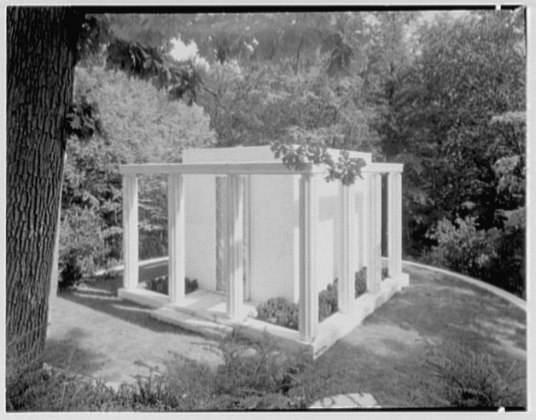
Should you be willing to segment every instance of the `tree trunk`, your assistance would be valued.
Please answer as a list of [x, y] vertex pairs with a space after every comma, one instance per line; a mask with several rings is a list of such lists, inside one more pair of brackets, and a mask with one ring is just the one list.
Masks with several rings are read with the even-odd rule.
[[57, 7], [9, 7], [7, 11], [7, 191], [6, 226], [6, 372], [8, 379], [24, 368], [35, 364], [44, 348], [46, 334], [50, 280], [52, 266], [55, 234], [57, 222], [65, 145], [65, 118], [72, 100], [73, 81], [77, 39], [80, 26], [80, 15], [73, 8]]

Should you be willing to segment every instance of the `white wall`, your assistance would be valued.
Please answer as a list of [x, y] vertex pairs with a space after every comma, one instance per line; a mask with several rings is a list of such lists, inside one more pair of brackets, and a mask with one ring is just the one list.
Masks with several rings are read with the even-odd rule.
[[[281, 296], [294, 301], [299, 299], [299, 234], [298, 230], [299, 188], [299, 176], [291, 175], [271, 176], [259, 175], [251, 177], [250, 243], [250, 288], [252, 301], [263, 301], [270, 297]], [[216, 282], [215, 244], [215, 176], [185, 176], [186, 200], [186, 275], [197, 278], [201, 287], [214, 290]], [[321, 177], [317, 177], [319, 222], [317, 232], [316, 266], [319, 292], [337, 276], [338, 234], [338, 181], [328, 183]], [[259, 162], [276, 161], [268, 146], [208, 149], [190, 149], [183, 152], [183, 163], [214, 162]], [[358, 231], [363, 228], [364, 219], [358, 216], [360, 201], [363, 197], [366, 182], [359, 181], [353, 189], [355, 200], [355, 216], [352, 228], [356, 257], [354, 262], [356, 269], [360, 261], [357, 244], [362, 238]], [[371, 154], [351, 152], [351, 156], [371, 161]], [[330, 149], [336, 159], [338, 154], [337, 150]]]
[[252, 176], [251, 187], [250, 239], [251, 243], [250, 264], [250, 271], [251, 299], [255, 301], [264, 301], [268, 297], [280, 296], [289, 299], [294, 299], [294, 274], [299, 260], [295, 259], [293, 250], [295, 246], [294, 235], [294, 227], [298, 211], [297, 204], [293, 198], [293, 176]]
[[215, 208], [216, 204], [215, 185], [215, 177], [208, 175], [186, 175], [184, 179], [185, 193], [185, 254], [186, 262], [185, 273], [187, 277], [197, 279], [200, 287], [210, 290], [216, 290], [216, 250], [215, 246], [216, 240], [216, 219]]

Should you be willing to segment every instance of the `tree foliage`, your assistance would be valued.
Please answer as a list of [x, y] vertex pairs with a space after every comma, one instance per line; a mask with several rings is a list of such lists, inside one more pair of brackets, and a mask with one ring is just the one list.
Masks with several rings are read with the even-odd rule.
[[[81, 274], [90, 274], [95, 267], [110, 265], [121, 258], [122, 234], [122, 209], [121, 178], [117, 165], [129, 163], [166, 162], [180, 162], [182, 149], [195, 146], [202, 147], [214, 143], [214, 133], [210, 130], [208, 118], [201, 108], [195, 105], [191, 106], [175, 101], [170, 102], [165, 92], [157, 89], [148, 81], [130, 78], [124, 73], [97, 67], [86, 68], [78, 67], [76, 71], [75, 98], [79, 102], [90, 102], [99, 105], [98, 121], [101, 127], [100, 133], [87, 140], [82, 136], [73, 137], [68, 144], [62, 195], [62, 244], [60, 254], [61, 261], [67, 260], [69, 255], [77, 250]], [[166, 179], [161, 177], [141, 177], [140, 182], [140, 240], [142, 257], [165, 255], [167, 234], [166, 193]], [[95, 220], [92, 229], [88, 223], [92, 216]], [[69, 266], [69, 273], [77, 271]], [[93, 253], [87, 244], [94, 246]], [[80, 238], [86, 238], [84, 242], [80, 243]]]
[[518, 117], [516, 129], [502, 115], [521, 115], [524, 108], [524, 47], [523, 14], [518, 12], [471, 13], [457, 19], [441, 16], [434, 22], [421, 25], [414, 34], [417, 40], [415, 61], [400, 69], [398, 79], [401, 83], [386, 85], [386, 96], [389, 100], [387, 111], [377, 127], [385, 154], [406, 163], [405, 177], [406, 205], [414, 248], [419, 249], [425, 244], [424, 233], [435, 223], [445, 217], [453, 221], [456, 216], [475, 216], [482, 229], [490, 228], [496, 224], [497, 210], [505, 204], [497, 189], [497, 163], [500, 159], [522, 154], [524, 128]]
[[[63, 197], [66, 215], [91, 223], [93, 213], [102, 223], [105, 242], [118, 237], [120, 222], [119, 179], [114, 169], [120, 162], [179, 161], [181, 148], [193, 145], [271, 144], [288, 165], [298, 165], [305, 159], [332, 167], [331, 176], [347, 184], [359, 174], [360, 163], [342, 155], [339, 160], [325, 153], [326, 146], [374, 152], [374, 159], [405, 162], [404, 189], [405, 238], [410, 252], [417, 254], [441, 243], [426, 233], [441, 220], [475, 218], [476, 232], [498, 230], [497, 255], [508, 255], [500, 276], [513, 271], [516, 285], [523, 279], [523, 249], [525, 182], [525, 48], [523, 11], [469, 12], [455, 19], [445, 14], [433, 21], [422, 21], [416, 13], [272, 13], [145, 15], [90, 14], [91, 9], [32, 9], [32, 13], [22, 13], [22, 8], [14, 8], [8, 12], [8, 35], [16, 41], [30, 33], [19, 28], [36, 23], [54, 35], [62, 35], [50, 49], [65, 59], [65, 84], [60, 91], [57, 83], [33, 77], [26, 64], [39, 67], [36, 56], [20, 56], [21, 44], [8, 42], [9, 92], [37, 94], [8, 106], [8, 127], [36, 130], [28, 139], [8, 130], [8, 151], [14, 158], [8, 161], [8, 191], [20, 190], [20, 175], [31, 161], [18, 158], [31, 153], [44, 170], [23, 185], [29, 191], [51, 191], [51, 197], [58, 197], [65, 137], [58, 121], [77, 142], [69, 142]], [[35, 215], [44, 215], [39, 197], [30, 204], [18, 207], [8, 202], [10, 232], [42, 232], [43, 262], [52, 254], [54, 216], [41, 223]], [[7, 279], [8, 289], [21, 302], [29, 289], [17, 285], [48, 284], [49, 264], [41, 264], [37, 274], [29, 274], [34, 252], [8, 254], [8, 273], [19, 271], [20, 276]], [[141, 199], [142, 229], [150, 231], [164, 222], [160, 211], [162, 180], [147, 181], [148, 198]], [[173, 38], [196, 42], [200, 55], [210, 63], [202, 72], [195, 60], [179, 63], [169, 55]], [[24, 116], [46, 108], [40, 97], [53, 100], [59, 111], [40, 126]], [[8, 312], [8, 325], [19, 325], [31, 308], [22, 304], [15, 312]], [[75, 101], [71, 104], [72, 70], [76, 59], [79, 65]], [[82, 224], [66, 222], [66, 232], [76, 232]], [[39, 325], [46, 325], [46, 311], [39, 311]], [[209, 122], [195, 102], [204, 108], [216, 137], [210, 133]], [[35, 300], [43, 309], [46, 297], [39, 295]], [[80, 237], [80, 245], [98, 239]], [[54, 139], [44, 132], [54, 125]], [[57, 203], [45, 208], [55, 215]], [[288, 149], [290, 143], [299, 143], [299, 149]], [[43, 331], [36, 333], [37, 341], [44, 339]], [[52, 154], [35, 152], [39, 146]], [[21, 72], [10, 71], [16, 63]]]
[[[345, 185], [353, 182], [363, 164], [342, 155], [338, 158], [326, 152], [327, 147], [374, 152], [375, 159], [405, 162], [404, 193], [407, 249], [413, 253], [420, 253], [438, 240], [426, 233], [443, 219], [453, 221], [458, 217], [475, 217], [480, 229], [503, 228], [512, 213], [519, 215], [524, 204], [524, 50], [521, 12], [468, 13], [459, 18], [442, 15], [433, 20], [422, 20], [417, 12], [383, 12], [365, 13], [341, 12], [337, 13], [261, 13], [168, 15], [106, 15], [107, 21], [115, 32], [132, 41], [133, 48], [146, 45], [154, 52], [169, 53], [173, 37], [196, 43], [200, 55], [209, 61], [194, 97], [208, 114], [219, 146], [270, 144], [276, 156], [293, 169], [306, 162], [323, 163], [330, 168], [328, 179], [340, 179]], [[128, 64], [139, 71], [148, 53], [126, 50], [124, 57], [134, 57]]]

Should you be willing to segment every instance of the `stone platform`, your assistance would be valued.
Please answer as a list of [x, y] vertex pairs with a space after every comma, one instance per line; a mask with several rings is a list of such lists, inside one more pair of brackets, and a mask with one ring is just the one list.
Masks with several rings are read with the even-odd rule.
[[302, 339], [298, 331], [286, 328], [255, 319], [257, 302], [247, 301], [242, 304], [243, 311], [240, 321], [232, 321], [228, 318], [227, 311], [226, 296], [220, 293], [199, 289], [187, 295], [181, 304], [172, 304], [168, 296], [142, 288], [128, 290], [120, 288], [117, 295], [121, 298], [154, 308], [150, 315], [156, 319], [210, 337], [221, 337], [235, 329], [252, 338], [261, 338], [266, 332], [274, 337], [278, 344], [285, 348], [310, 352], [313, 357], [318, 357], [339, 339], [361, 324], [366, 317], [386, 302], [398, 291], [409, 284], [409, 276], [404, 273], [397, 279], [387, 278], [381, 282], [379, 291], [375, 293], [366, 293], [355, 299], [350, 312], [345, 314], [338, 312], [332, 315], [319, 324], [317, 335], [308, 341]]

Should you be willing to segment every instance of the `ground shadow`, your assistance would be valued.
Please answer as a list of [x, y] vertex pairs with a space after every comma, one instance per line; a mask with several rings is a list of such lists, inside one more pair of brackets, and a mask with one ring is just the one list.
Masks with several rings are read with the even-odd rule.
[[43, 362], [48, 364], [56, 368], [59, 368], [68, 372], [90, 376], [104, 366], [109, 358], [106, 354], [88, 350], [81, 345], [81, 340], [85, 337], [85, 333], [79, 328], [70, 328], [62, 339], [48, 338], [43, 355]]
[[[457, 346], [461, 352], [472, 352], [478, 356], [489, 354], [496, 362], [496, 366], [503, 371], [514, 365], [520, 377], [526, 377], [526, 315], [524, 311], [507, 301], [478, 288], [421, 270], [411, 270], [410, 286], [404, 289], [365, 320], [362, 325], [340, 340], [321, 357], [330, 365], [344, 367], [345, 373], [339, 388], [345, 392], [371, 392], [382, 407], [396, 408], [441, 406], [441, 401], [434, 400], [429, 380], [432, 373], [425, 363], [430, 350], [434, 346], [441, 348], [446, 344]], [[526, 386], [523, 391], [526, 402]]]
[[150, 312], [154, 309], [119, 299], [117, 296], [117, 284], [115, 281], [105, 280], [81, 286], [71, 290], [67, 290], [63, 291], [59, 294], [59, 298], [65, 299], [71, 302], [85, 306], [147, 329], [156, 332], [162, 332], [177, 333], [195, 336], [199, 336], [200, 334], [172, 325], [158, 321], [150, 316]]

